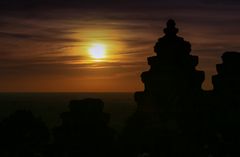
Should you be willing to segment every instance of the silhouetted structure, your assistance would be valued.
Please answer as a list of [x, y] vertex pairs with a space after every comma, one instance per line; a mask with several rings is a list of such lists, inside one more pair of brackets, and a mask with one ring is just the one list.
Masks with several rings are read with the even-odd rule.
[[236, 52], [225, 52], [222, 56], [223, 63], [222, 64], [218, 64], [216, 67], [218, 74], [214, 76], [213, 77], [213, 81], [214, 91], [220, 93], [221, 93], [225, 96], [232, 96], [239, 95], [240, 93], [240, 76], [239, 72], [240, 66], [240, 53]]
[[32, 113], [33, 112], [22, 110], [18, 110], [20, 111], [17, 111], [9, 117], [3, 120], [0, 125], [0, 156], [3, 157], [26, 157], [41, 156], [45, 154], [47, 147], [47, 146], [49, 139], [49, 133], [48, 129], [45, 125], [41, 120], [41, 119], [35, 117]]
[[109, 114], [103, 112], [104, 103], [99, 99], [84, 99], [82, 100], [74, 100], [70, 102], [69, 107], [70, 111], [62, 113], [61, 116], [62, 121], [62, 125], [54, 129], [54, 145], [56, 150], [54, 156], [58, 157], [65, 156], [63, 157], [82, 156], [86, 157], [107, 156], [112, 156], [114, 137], [114, 131], [110, 128], [107, 125], [110, 119]]
[[167, 26], [164, 30], [165, 36], [159, 39], [154, 47], [157, 56], [149, 57], [147, 63], [151, 66], [150, 70], [142, 73], [141, 77], [145, 87], [144, 92], [135, 92], [135, 100], [138, 105], [137, 111], [129, 119], [123, 135], [121, 139], [121, 143], [124, 149], [123, 153], [127, 156], [136, 157], [147, 155], [152, 157], [189, 156], [193, 156], [197, 157], [208, 156], [218, 157], [223, 156], [236, 156], [240, 155], [240, 109], [240, 53], [234, 52], [225, 52], [222, 57], [224, 63], [217, 65], [218, 75], [213, 77], [214, 91], [203, 91], [200, 86], [204, 80], [204, 72], [195, 69], [198, 63], [198, 57], [190, 55], [191, 49], [190, 43], [177, 36], [178, 31], [173, 20], [168, 20]]
[[214, 88], [212, 95], [213, 100], [214, 100], [212, 105], [215, 106], [211, 110], [208, 120], [209, 125], [209, 129], [211, 133], [208, 139], [216, 139], [214, 140], [209, 140], [209, 150], [213, 156], [239, 156], [240, 154], [240, 94], [240, 53], [236, 52], [225, 52], [222, 56], [223, 64], [217, 64], [216, 68], [218, 73], [217, 75], [213, 76], [212, 80]]
[[134, 115], [130, 118], [124, 135], [126, 143], [126, 152], [132, 152], [131, 156], [137, 156], [137, 155], [145, 152], [153, 156], [172, 156], [176, 155], [181, 156], [194, 155], [196, 152], [196, 146], [191, 143], [195, 137], [192, 133], [195, 128], [196, 119], [194, 118], [197, 111], [197, 102], [202, 92], [201, 85], [204, 80], [204, 72], [195, 69], [198, 63], [198, 57], [190, 55], [191, 49], [191, 44], [182, 38], [177, 36], [178, 31], [173, 20], [169, 20], [167, 23], [167, 28], [164, 29], [165, 36], [159, 39], [154, 47], [157, 56], [149, 57], [147, 63], [151, 66], [150, 70], [142, 73], [141, 77], [145, 87], [144, 92], [135, 92], [135, 100], [138, 105], [138, 109]]

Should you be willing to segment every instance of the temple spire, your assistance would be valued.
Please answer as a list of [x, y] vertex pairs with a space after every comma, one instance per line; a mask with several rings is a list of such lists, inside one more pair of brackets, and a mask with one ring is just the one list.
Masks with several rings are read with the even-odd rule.
[[175, 36], [178, 32], [179, 31], [178, 28], [175, 27], [176, 25], [175, 21], [173, 19], [169, 19], [166, 24], [167, 26], [168, 27], [164, 29], [164, 33], [167, 35], [173, 36], [174, 35]]

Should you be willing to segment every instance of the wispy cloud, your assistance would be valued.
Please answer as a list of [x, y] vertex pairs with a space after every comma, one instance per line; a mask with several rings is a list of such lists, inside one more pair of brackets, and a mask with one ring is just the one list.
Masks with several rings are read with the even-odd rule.
[[[43, 75], [50, 76], [59, 75], [67, 77], [75, 76], [81, 78], [83, 82], [90, 78], [109, 78], [114, 77], [128, 80], [138, 82], [139, 78], [138, 74], [148, 68], [145, 57], [154, 55], [153, 48], [156, 40], [163, 35], [162, 29], [165, 27], [165, 23], [168, 18], [172, 18], [176, 19], [180, 31], [180, 35], [192, 43], [192, 54], [200, 56], [199, 68], [208, 72], [208, 78], [212, 75], [215, 68], [215, 64], [220, 61], [220, 57], [223, 52], [229, 50], [240, 51], [239, 33], [240, 17], [240, 2], [233, 0], [209, 0], [211, 1], [199, 0], [195, 1], [187, 0], [180, 1], [174, 0], [166, 1], [146, 0], [134, 0], [130, 1], [124, 0], [104, 0], [100, 1], [96, 0], [85, 0], [81, 1], [75, 0], [53, 0], [49, 1], [45, 0], [0, 0], [0, 69], [2, 78], [0, 80], [6, 82], [3, 78], [9, 76], [18, 76]], [[91, 41], [103, 41], [112, 45], [112, 58], [104, 62], [99, 63], [89, 62], [85, 50]]]

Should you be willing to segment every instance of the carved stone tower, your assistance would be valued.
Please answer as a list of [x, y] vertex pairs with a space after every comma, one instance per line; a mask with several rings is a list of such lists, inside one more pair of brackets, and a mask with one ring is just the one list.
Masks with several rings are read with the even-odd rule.
[[[126, 137], [129, 141], [128, 144], [136, 147], [135, 149], [141, 148], [141, 151], [151, 152], [150, 154], [167, 156], [168, 152], [175, 153], [189, 149], [189, 143], [186, 145], [180, 143], [186, 139], [186, 130], [188, 130], [192, 122], [191, 118], [196, 110], [196, 103], [198, 96], [202, 92], [201, 85], [204, 80], [204, 72], [195, 69], [198, 63], [198, 56], [190, 55], [191, 49], [191, 44], [183, 39], [182, 37], [177, 36], [178, 30], [175, 26], [175, 21], [170, 19], [167, 23], [167, 26], [164, 30], [165, 35], [158, 40], [154, 47], [154, 50], [157, 56], [148, 57], [148, 63], [151, 69], [142, 73], [141, 78], [145, 86], [144, 91], [138, 92], [135, 93], [135, 100], [138, 106], [137, 110], [133, 116], [129, 120], [126, 129]], [[155, 148], [162, 148], [158, 150], [151, 150]]]

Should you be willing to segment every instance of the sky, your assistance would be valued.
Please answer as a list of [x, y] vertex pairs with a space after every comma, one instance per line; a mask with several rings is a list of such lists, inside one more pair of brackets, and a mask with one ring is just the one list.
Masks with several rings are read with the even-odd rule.
[[[236, 0], [198, 0], [194, 1], [188, 0], [170, 0], [166, 1], [158, 0], [59, 0], [0, 0], [0, 92], [131, 92], [144, 90], [144, 86], [140, 78], [141, 73], [148, 70], [147, 57], [155, 55], [153, 48], [158, 38], [164, 35], [162, 30], [165, 26], [166, 21], [171, 18], [175, 20], [180, 31], [178, 35], [189, 41], [192, 45], [192, 50], [191, 54], [199, 56], [199, 64], [196, 69], [205, 71], [205, 80], [202, 86], [205, 90], [212, 90], [211, 77], [216, 74], [216, 65], [221, 63], [221, 55], [227, 51], [240, 51], [240, 1]], [[95, 60], [89, 56], [88, 49], [93, 43], [100, 43], [106, 46], [107, 53], [106, 57], [100, 61]]]

